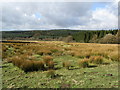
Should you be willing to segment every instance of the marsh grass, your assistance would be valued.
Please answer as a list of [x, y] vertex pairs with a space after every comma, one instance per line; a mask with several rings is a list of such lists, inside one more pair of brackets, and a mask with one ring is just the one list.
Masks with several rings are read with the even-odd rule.
[[[6, 44], [2, 44], [3, 48], [2, 47], [3, 53], [4, 54], [3, 57], [4, 57], [3, 60], [7, 59], [10, 64], [11, 62], [16, 66], [23, 69], [23, 70], [27, 71], [27, 70], [22, 68], [25, 68], [29, 67], [33, 69], [28, 70], [28, 72], [29, 71], [32, 70], [44, 70], [45, 68], [50, 69], [54, 69], [54, 67], [56, 67], [55, 63], [53, 61], [53, 57], [55, 58], [57, 57], [70, 55], [71, 56], [78, 59], [78, 60], [74, 61], [76, 62], [80, 59], [84, 59], [83, 60], [78, 62], [84, 64], [85, 62], [86, 64], [85, 68], [87, 66], [87, 62], [88, 61], [84, 60], [85, 58], [89, 59], [88, 64], [91, 63], [100, 64], [104, 63], [104, 58], [110, 60], [114, 61], [118, 61], [119, 60], [118, 55], [117, 49], [118, 49], [116, 45], [97, 44], [93, 44], [77, 43], [56, 43], [47, 42], [43, 42], [39, 43], [31, 43], [30, 45], [28, 44], [19, 43], [17, 44], [12, 43]], [[68, 70], [71, 66], [69, 60], [65, 60], [65, 63], [63, 60], [62, 63], [64, 68], [65, 66]], [[40, 56], [41, 57], [34, 57], [36, 54]], [[14, 54], [10, 54], [12, 52]], [[28, 64], [25, 63], [28, 62]], [[81, 66], [84, 67], [84, 66], [85, 65]], [[10, 55], [9, 57], [9, 53]], [[44, 61], [41, 61], [42, 60]]]
[[69, 70], [71, 66], [71, 62], [67, 61], [66, 61], [62, 63], [63, 67], [64, 67]]
[[113, 62], [114, 61], [120, 61], [120, 60], [119, 60], [120, 56], [118, 51], [114, 52], [111, 52], [109, 55], [109, 56]]
[[44, 61], [44, 62], [46, 65], [47, 67], [49, 63], [49, 62], [53, 60], [53, 57], [51, 56], [44, 56], [42, 57]]
[[99, 64], [103, 64], [104, 62], [104, 58], [101, 56], [93, 56], [91, 57], [90, 58], [90, 62], [92, 63]]
[[55, 70], [48, 70], [46, 76], [52, 78], [56, 77], [55, 76]]
[[46, 64], [48, 64], [48, 68], [50, 69], [54, 69], [54, 62], [52, 61], [50, 61]]
[[45, 61], [33, 61], [34, 67], [33, 65], [34, 70], [44, 70], [45, 69], [44, 62]]
[[85, 68], [89, 66], [89, 62], [88, 64], [89, 60], [87, 59], [82, 59], [84, 60], [79, 60], [78, 63], [80, 68]]
[[34, 68], [34, 65], [32, 61], [28, 60], [27, 60], [23, 63], [22, 64], [20, 68], [25, 72], [33, 71], [34, 70], [33, 66]]

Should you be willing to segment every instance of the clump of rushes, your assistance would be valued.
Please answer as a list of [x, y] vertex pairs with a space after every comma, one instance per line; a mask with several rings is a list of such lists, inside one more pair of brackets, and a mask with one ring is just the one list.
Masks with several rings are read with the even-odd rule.
[[55, 70], [50, 70], [48, 71], [46, 76], [52, 78], [56, 77], [55, 76]]
[[51, 56], [43, 56], [44, 63], [45, 63], [47, 67], [48, 65], [48, 63], [53, 60], [53, 57]]
[[80, 60], [79, 63], [78, 61], [79, 67], [85, 68], [89, 66], [88, 61], [90, 60], [86, 59], [82, 59], [84, 60]]
[[23, 63], [22, 64], [20, 68], [25, 72], [33, 71], [34, 70], [33, 66], [34, 68], [34, 65], [32, 61], [28, 60], [27, 60]]
[[93, 63], [94, 59], [95, 61], [95, 56], [91, 56], [89, 59], [89, 62], [92, 63]]
[[118, 51], [114, 52], [113, 52], [109, 54], [109, 58], [110, 57], [112, 61], [120, 61], [120, 56], [118, 52]]
[[41, 55], [45, 54], [41, 51], [37, 51], [37, 54]]
[[42, 61], [32, 61], [33, 65], [34, 65], [33, 68], [35, 70], [44, 70], [45, 69], [44, 64], [44, 62]]
[[90, 58], [90, 62], [93, 63], [98, 64], [102, 64], [103, 62], [103, 57], [101, 56], [93, 56], [91, 57]]
[[7, 59], [7, 63], [12, 63], [12, 58], [8, 58], [10, 59]]
[[71, 65], [69, 61], [65, 61], [67, 62], [63, 62], [63, 67], [64, 67], [69, 70], [69, 69]]
[[50, 69], [54, 69], [54, 62], [53, 61], [49, 61], [48, 64], [48, 68]]
[[69, 51], [68, 54], [72, 56], [75, 56], [75, 52], [71, 51]]
[[96, 56], [94, 62], [94, 63], [98, 64], [102, 64], [103, 62], [103, 57], [101, 56]]
[[20, 68], [22, 64], [23, 62], [24, 64], [24, 60], [18, 57], [19, 56], [15, 56], [11, 58], [13, 65], [14, 65]]

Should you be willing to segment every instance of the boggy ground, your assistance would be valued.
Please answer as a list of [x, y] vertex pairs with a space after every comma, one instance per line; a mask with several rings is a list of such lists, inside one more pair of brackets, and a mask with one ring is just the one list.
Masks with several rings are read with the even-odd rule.
[[[118, 45], [116, 44], [102, 44], [82, 43], [68, 43], [60, 42], [52, 41], [54, 42], [45, 41], [47, 42], [41, 41], [40, 42], [34, 43], [3, 43], [2, 46], [2, 54], [3, 52], [2, 59], [3, 62], [2, 67], [2, 87], [5, 88], [118, 88], [118, 81], [119, 83], [118, 76]], [[11, 60], [15, 58], [17, 62], [16, 56], [18, 56], [20, 61], [21, 60], [38, 61], [44, 61], [43, 58], [45, 56], [49, 56], [53, 57], [54, 64], [54, 68], [52, 68], [54, 73], [54, 77], [51, 78], [51, 77], [47, 75], [49, 71], [49, 69], [44, 70], [32, 71], [26, 73], [19, 67], [13, 64]], [[89, 65], [85, 68], [79, 66], [79, 62], [82, 60], [86, 60], [87, 58], [88, 64]], [[92, 59], [97, 57], [97, 59], [99, 55], [101, 60], [102, 58], [102, 63], [99, 63], [89, 62]], [[63, 62], [69, 62], [69, 68], [63, 67]]]

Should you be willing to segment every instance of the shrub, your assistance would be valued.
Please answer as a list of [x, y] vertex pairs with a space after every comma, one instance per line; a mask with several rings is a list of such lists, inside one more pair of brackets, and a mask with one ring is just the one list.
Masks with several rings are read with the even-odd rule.
[[97, 43], [98, 41], [98, 37], [95, 33], [95, 36], [94, 34], [91, 40], [89, 40], [89, 42], [93, 43]]
[[50, 70], [47, 72], [47, 76], [53, 78], [55, 77], [55, 71], [54, 70]]
[[98, 42], [103, 43], [117, 43], [117, 39], [116, 36], [115, 36], [111, 34], [107, 34]]
[[72, 36], [68, 36], [64, 38], [63, 41], [67, 43], [73, 42], [73, 37]]
[[86, 59], [82, 59], [84, 60], [80, 60], [78, 63], [80, 68], [81, 67], [85, 68], [89, 66], [88, 61], [90, 60]]
[[65, 61], [67, 62], [63, 62], [63, 67], [64, 67], [69, 70], [69, 69], [71, 65], [69, 61]]

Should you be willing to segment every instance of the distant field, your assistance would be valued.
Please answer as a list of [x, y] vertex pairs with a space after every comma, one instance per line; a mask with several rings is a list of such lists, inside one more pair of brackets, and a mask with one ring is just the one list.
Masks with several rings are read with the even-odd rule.
[[119, 62], [118, 53], [118, 44], [109, 44], [77, 43], [68, 43], [57, 41], [30, 41], [34, 43], [28, 43], [29, 41], [18, 41], [22, 43], [16, 43], [12, 40], [14, 42], [1, 43], [2, 45], [2, 62], [3, 60], [2, 69], [3, 76], [2, 79], [2, 84], [3, 88], [118, 88], [118, 81], [119, 83], [118, 76], [118, 60]]

